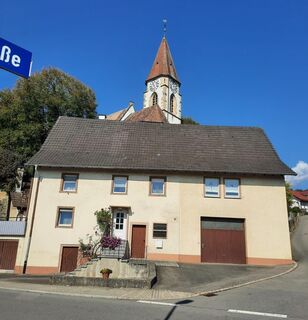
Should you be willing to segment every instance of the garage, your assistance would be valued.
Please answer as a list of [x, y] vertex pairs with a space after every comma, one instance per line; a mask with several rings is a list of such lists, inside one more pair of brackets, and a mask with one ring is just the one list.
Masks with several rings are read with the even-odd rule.
[[15, 266], [17, 253], [18, 247], [18, 241], [12, 240], [0, 240], [0, 269], [5, 270], [14, 270]]
[[245, 219], [218, 218], [206, 217], [201, 217], [201, 262], [218, 263], [224, 263], [245, 264], [246, 262], [245, 230]]

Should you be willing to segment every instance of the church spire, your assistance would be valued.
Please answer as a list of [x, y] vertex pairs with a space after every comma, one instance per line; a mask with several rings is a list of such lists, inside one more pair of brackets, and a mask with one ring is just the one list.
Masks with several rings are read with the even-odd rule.
[[178, 78], [176, 70], [169, 47], [167, 41], [166, 37], [164, 36], [162, 40], [159, 48], [156, 55], [153, 65], [149, 74], [146, 80], [146, 83], [151, 80], [160, 76], [168, 76], [180, 83], [179, 79]]

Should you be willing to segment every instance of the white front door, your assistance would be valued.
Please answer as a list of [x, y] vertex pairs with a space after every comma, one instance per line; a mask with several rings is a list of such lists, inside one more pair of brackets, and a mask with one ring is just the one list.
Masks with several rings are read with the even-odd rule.
[[113, 214], [113, 236], [120, 238], [124, 240], [127, 240], [127, 212], [124, 210], [115, 210]]

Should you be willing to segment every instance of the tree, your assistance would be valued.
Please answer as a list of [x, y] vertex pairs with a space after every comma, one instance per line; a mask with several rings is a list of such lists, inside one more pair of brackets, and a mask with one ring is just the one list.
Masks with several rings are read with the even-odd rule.
[[14, 190], [15, 186], [16, 182], [17, 184], [16, 171], [17, 169], [20, 164], [20, 157], [16, 154], [8, 150], [7, 150], [0, 148], [0, 190], [2, 190], [8, 192]]
[[70, 116], [90, 118], [96, 117], [96, 100], [94, 92], [91, 89], [67, 74], [55, 68], [48, 68], [39, 73], [36, 73], [28, 79], [22, 79], [18, 80], [15, 87], [11, 90], [6, 90], [0, 91], [0, 147], [10, 150], [20, 155], [23, 162], [29, 159], [32, 155], [38, 151], [59, 116]]
[[199, 123], [194, 120], [190, 117], [183, 117], [182, 120], [182, 124], [188, 124], [199, 125]]

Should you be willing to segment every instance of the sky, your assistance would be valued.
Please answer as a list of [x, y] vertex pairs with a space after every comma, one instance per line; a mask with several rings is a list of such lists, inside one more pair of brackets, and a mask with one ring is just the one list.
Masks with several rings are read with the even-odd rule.
[[[146, 79], [163, 35], [162, 19], [167, 19], [167, 38], [181, 83], [182, 113], [205, 125], [257, 126], [264, 129], [282, 160], [299, 173], [297, 177], [289, 179], [294, 188], [308, 188], [308, 148], [307, 137], [308, 113], [308, 1], [304, 0], [181, 0], [157, 1], [117, 0], [110, 1], [100, 0], [84, 1], [74, 0], [32, 1], [11, 0], [1, 2], [0, 37], [27, 49], [33, 53], [33, 72], [37, 72], [46, 67], [56, 67], [77, 78], [95, 91], [98, 105], [97, 113], [108, 114], [125, 107], [133, 100], [137, 109], [141, 109]], [[0, 89], [13, 88], [18, 77], [0, 69]]]

